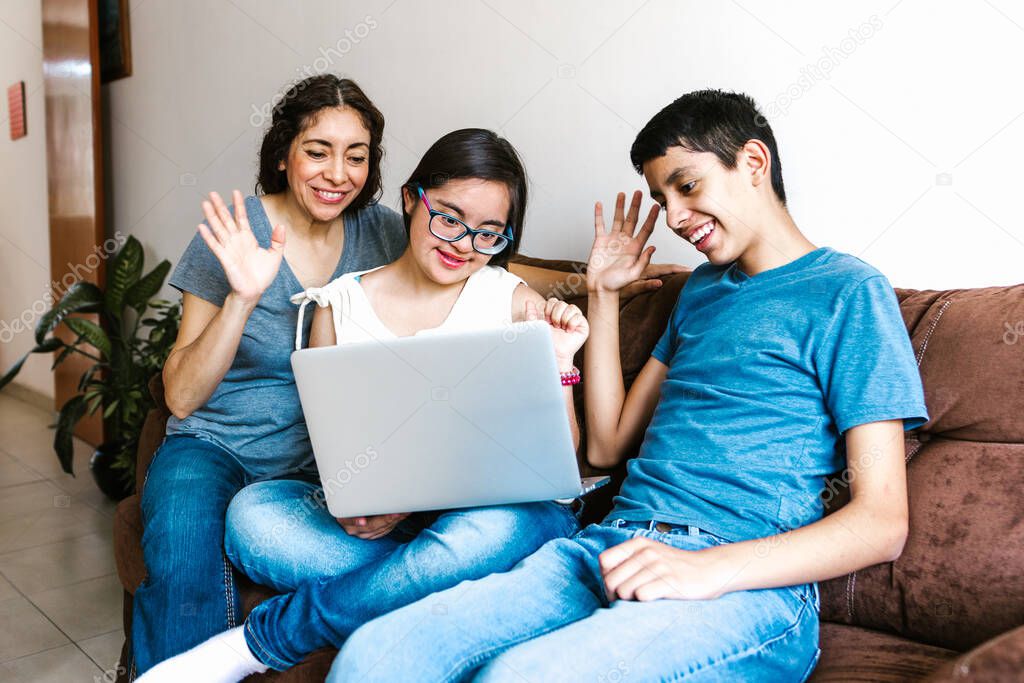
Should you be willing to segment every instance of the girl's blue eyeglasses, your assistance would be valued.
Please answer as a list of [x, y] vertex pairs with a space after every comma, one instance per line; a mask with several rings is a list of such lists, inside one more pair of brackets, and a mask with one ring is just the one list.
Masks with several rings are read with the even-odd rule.
[[513, 241], [512, 225], [507, 225], [503, 234], [487, 230], [472, 229], [458, 218], [442, 212], [433, 210], [422, 187], [417, 186], [419, 196], [428, 210], [429, 218], [428, 228], [432, 235], [446, 242], [456, 242], [461, 239], [467, 234], [471, 235], [472, 248], [479, 253], [487, 255], [493, 255], [500, 252]]

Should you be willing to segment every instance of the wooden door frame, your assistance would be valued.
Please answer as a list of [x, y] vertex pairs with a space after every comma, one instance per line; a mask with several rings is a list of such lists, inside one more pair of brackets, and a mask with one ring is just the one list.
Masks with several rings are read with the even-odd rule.
[[[105, 281], [105, 264], [110, 255], [104, 252], [105, 223], [103, 183], [99, 37], [97, 0], [41, 0], [43, 41], [43, 75], [46, 106], [46, 141], [51, 273], [55, 299], [62, 295], [72, 278], [94, 282], [103, 288]], [[72, 353], [54, 372], [56, 409], [78, 392], [78, 380], [93, 361]], [[103, 422], [99, 414], [82, 419], [75, 434], [95, 447], [104, 441]]]

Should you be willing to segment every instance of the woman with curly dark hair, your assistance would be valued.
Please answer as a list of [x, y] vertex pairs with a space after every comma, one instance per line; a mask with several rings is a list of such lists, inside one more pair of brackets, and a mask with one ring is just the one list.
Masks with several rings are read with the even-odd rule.
[[355, 83], [326, 73], [295, 83], [278, 103], [261, 147], [256, 197], [233, 192], [233, 213], [215, 192], [202, 205], [207, 219], [186, 249], [169, 282], [183, 293], [183, 314], [178, 338], [163, 370], [166, 403], [172, 413], [163, 444], [152, 459], [142, 496], [143, 548], [147, 577], [134, 596], [132, 642], [137, 674], [242, 620], [231, 566], [224, 553], [225, 514], [233, 495], [253, 481], [299, 476], [312, 469], [312, 453], [289, 361], [298, 310], [288, 299], [296, 292], [331, 281], [345, 273], [384, 265], [403, 253], [407, 239], [400, 215], [379, 204], [384, 117]]

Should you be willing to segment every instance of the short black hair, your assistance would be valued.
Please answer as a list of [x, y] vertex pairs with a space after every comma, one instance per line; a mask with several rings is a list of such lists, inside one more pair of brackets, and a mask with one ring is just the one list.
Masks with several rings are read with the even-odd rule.
[[272, 122], [261, 143], [256, 189], [257, 194], [275, 194], [288, 189], [287, 171], [278, 169], [280, 162], [286, 159], [292, 143], [305, 129], [314, 124], [319, 114], [324, 110], [347, 107], [356, 111], [370, 135], [368, 169], [368, 177], [361, 191], [346, 209], [345, 213], [353, 213], [378, 200], [382, 189], [381, 163], [384, 155], [383, 144], [384, 116], [353, 80], [326, 73], [309, 77], [291, 85], [273, 109]]
[[642, 174], [643, 163], [664, 155], [670, 147], [679, 146], [693, 152], [712, 152], [726, 168], [735, 168], [738, 151], [751, 139], [761, 140], [771, 153], [771, 183], [774, 192], [784, 206], [786, 201], [779, 154], [772, 129], [752, 98], [747, 94], [711, 89], [705, 89], [684, 94], [656, 114], [638, 134], [630, 150], [631, 161], [637, 172]]
[[[500, 182], [506, 186], [509, 194], [509, 214], [507, 219], [512, 228], [513, 241], [489, 260], [488, 265], [505, 267], [511, 257], [517, 253], [522, 241], [527, 200], [527, 179], [525, 169], [517, 152], [508, 140], [487, 129], [469, 128], [451, 132], [438, 139], [426, 152], [403, 186], [416, 196], [418, 186], [425, 190], [441, 186], [451, 180], [472, 178]], [[410, 227], [411, 217], [403, 202], [403, 217], [407, 233]]]

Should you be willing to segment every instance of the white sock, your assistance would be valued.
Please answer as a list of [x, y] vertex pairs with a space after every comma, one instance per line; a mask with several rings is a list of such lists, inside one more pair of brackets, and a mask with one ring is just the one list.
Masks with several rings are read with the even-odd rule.
[[251, 674], [265, 672], [268, 668], [253, 655], [244, 637], [244, 627], [240, 626], [221, 633], [185, 652], [162, 662], [149, 670], [137, 679], [137, 683], [179, 683], [185, 681], [189, 683], [236, 683]]

